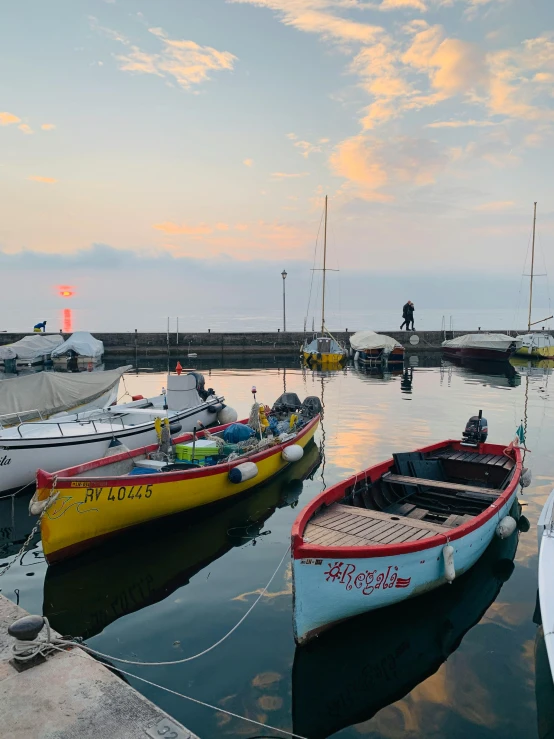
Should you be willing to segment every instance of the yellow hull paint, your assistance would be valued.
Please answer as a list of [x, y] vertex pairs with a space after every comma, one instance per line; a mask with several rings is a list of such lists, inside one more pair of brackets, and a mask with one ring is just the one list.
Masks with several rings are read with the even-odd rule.
[[[288, 464], [282, 457], [280, 445], [272, 454], [263, 457], [263, 452], [250, 458], [258, 466], [258, 475], [252, 479], [236, 485], [228, 480], [228, 465], [217, 466], [222, 471], [211, 474], [185, 473], [162, 473], [140, 478], [141, 482], [152, 478], [152, 483], [140, 485], [138, 477], [129, 476], [101, 478], [101, 467], [91, 471], [90, 478], [59, 479], [56, 491], [60, 494], [41, 519], [41, 534], [44, 553], [48, 562], [56, 561], [95, 545], [99, 540], [143, 523], [228, 499], [265, 482], [286, 468]], [[293, 442], [305, 447], [313, 437], [318, 426], [317, 422]], [[36, 496], [39, 500], [48, 499], [50, 489], [38, 488]], [[243, 461], [250, 461], [246, 456]], [[103, 484], [108, 479], [110, 484]]]
[[307, 363], [322, 365], [336, 365], [344, 362], [347, 358], [345, 354], [339, 353], [321, 353], [318, 359], [318, 353], [303, 352], [303, 360]]
[[554, 347], [552, 346], [550, 347], [536, 347], [529, 351], [528, 347], [522, 347], [516, 351], [516, 356], [523, 356], [527, 357], [543, 359], [548, 358], [554, 358]]

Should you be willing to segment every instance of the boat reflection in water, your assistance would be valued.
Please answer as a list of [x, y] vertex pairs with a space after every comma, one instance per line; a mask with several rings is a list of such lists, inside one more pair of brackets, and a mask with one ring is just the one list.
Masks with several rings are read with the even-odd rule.
[[554, 359], [527, 359], [517, 356], [515, 356], [510, 359], [510, 363], [517, 371], [521, 376], [540, 377], [547, 377], [552, 374], [554, 367]]
[[314, 474], [320, 462], [319, 447], [312, 441], [305, 449], [304, 457], [271, 482], [223, 507], [213, 507], [201, 514], [175, 517], [163, 523], [141, 528], [140, 534], [122, 536], [103, 548], [49, 568], [45, 577], [43, 612], [53, 628], [62, 633], [88, 638], [96, 635], [119, 618], [165, 599], [178, 588], [186, 585], [193, 576], [229, 551], [261, 536], [264, 525], [278, 507], [296, 506], [303, 487], [303, 481]]
[[[17, 554], [33, 528], [35, 521], [29, 514], [28, 508], [31, 494], [0, 498], [0, 567], [3, 563], [3, 558]], [[37, 533], [35, 540], [39, 540], [41, 536]], [[40, 553], [31, 550], [35, 555]], [[42, 553], [39, 558], [42, 559]]]
[[296, 648], [292, 680], [293, 733], [312, 739], [322, 739], [344, 728], [367, 721], [384, 707], [402, 698], [435, 672], [458, 647], [467, 631], [477, 624], [497, 596], [503, 584], [511, 576], [518, 539], [517, 531], [506, 540], [495, 539], [478, 562], [450, 586], [397, 605], [357, 617], [321, 634], [317, 639], [305, 646]]
[[518, 387], [521, 383], [521, 376], [510, 361], [506, 360], [501, 362], [472, 359], [448, 357], [448, 359], [444, 359], [442, 366], [443, 370], [451, 371], [455, 368], [459, 368], [465, 377], [489, 386], [496, 387]]

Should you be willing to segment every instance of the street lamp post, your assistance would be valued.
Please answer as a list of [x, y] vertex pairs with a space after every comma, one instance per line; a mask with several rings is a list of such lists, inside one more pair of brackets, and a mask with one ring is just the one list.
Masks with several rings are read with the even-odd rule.
[[283, 279], [283, 332], [286, 332], [286, 303], [285, 286], [285, 282], [287, 275], [286, 269], [282, 271], [281, 275]]

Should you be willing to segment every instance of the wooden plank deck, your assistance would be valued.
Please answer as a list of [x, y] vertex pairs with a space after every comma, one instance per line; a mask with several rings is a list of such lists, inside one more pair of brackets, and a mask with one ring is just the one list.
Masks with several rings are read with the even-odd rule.
[[304, 540], [313, 544], [325, 546], [365, 546], [373, 544], [384, 544], [414, 541], [450, 531], [451, 525], [442, 525], [390, 513], [369, 510], [336, 503], [313, 517], [306, 527], [304, 534]]

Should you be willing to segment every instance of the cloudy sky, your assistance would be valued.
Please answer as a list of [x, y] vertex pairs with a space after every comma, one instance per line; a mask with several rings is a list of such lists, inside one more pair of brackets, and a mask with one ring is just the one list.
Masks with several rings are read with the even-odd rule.
[[[53, 0], [4, 4], [0, 29], [0, 57], [4, 71], [0, 85], [0, 268], [10, 279], [0, 297], [3, 321], [17, 299], [24, 274], [35, 273], [29, 308], [55, 310], [53, 284], [71, 284], [90, 301], [101, 283], [118, 311], [141, 311], [149, 277], [154, 294], [164, 274], [173, 287], [194, 280], [190, 295], [211, 304], [232, 299], [233, 309], [246, 313], [265, 296], [270, 304], [260, 314], [280, 313], [281, 268], [286, 267], [299, 312], [294, 321], [300, 327], [325, 192], [330, 202], [329, 261], [341, 270], [343, 310], [375, 308], [370, 299], [399, 280], [419, 306], [432, 294], [438, 308], [452, 294], [451, 304], [475, 303], [475, 291], [487, 290], [502, 307], [515, 302], [529, 241], [533, 201], [538, 200], [539, 249], [547, 264], [553, 232], [554, 5], [546, 0]], [[388, 289], [391, 306], [405, 297]], [[182, 302], [171, 306], [172, 314], [188, 312]]]

